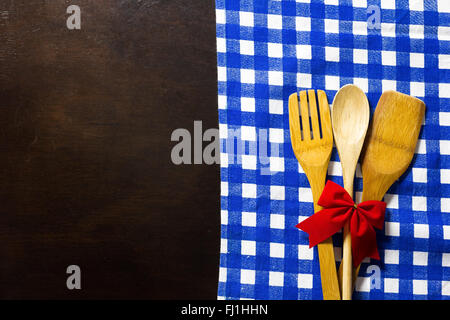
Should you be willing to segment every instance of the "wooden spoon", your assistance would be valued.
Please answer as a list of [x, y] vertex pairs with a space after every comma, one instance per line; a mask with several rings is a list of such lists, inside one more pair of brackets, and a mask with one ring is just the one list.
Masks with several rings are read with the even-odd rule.
[[[365, 94], [361, 89], [354, 85], [346, 85], [339, 90], [334, 99], [332, 109], [332, 124], [335, 142], [339, 155], [343, 173], [344, 188], [353, 199], [353, 182], [357, 164], [368, 128], [370, 113], [369, 103]], [[350, 226], [348, 221], [344, 227], [343, 238], [343, 257], [342, 262], [343, 266], [342, 295], [342, 300], [351, 300], [352, 292], [352, 260], [351, 243]]]
[[[405, 94], [393, 91], [386, 91], [381, 96], [374, 113], [372, 122], [367, 134], [367, 137], [362, 157], [362, 166], [363, 186], [362, 201], [373, 200], [377, 200], [381, 201], [385, 194], [391, 186], [406, 170], [409, 166], [414, 154], [425, 112], [425, 104], [420, 100]], [[354, 269], [353, 278], [355, 282], [360, 266]], [[339, 272], [340, 279], [343, 279], [343, 265], [341, 264]]]

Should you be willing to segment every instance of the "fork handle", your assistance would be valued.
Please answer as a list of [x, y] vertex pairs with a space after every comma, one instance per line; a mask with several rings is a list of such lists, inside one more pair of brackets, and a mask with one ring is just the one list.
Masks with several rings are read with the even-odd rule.
[[[318, 253], [320, 266], [320, 270], [323, 298], [325, 300], [339, 300], [341, 299], [339, 283], [336, 267], [332, 238], [331, 237], [326, 240], [318, 244]], [[310, 183], [313, 196], [314, 206], [314, 213], [323, 210], [321, 206], [317, 204], [325, 185], [326, 171], [318, 176], [323, 175], [323, 178], [315, 179], [311, 179]]]
[[328, 239], [318, 244], [318, 251], [320, 266], [320, 271], [322, 287], [323, 299], [326, 300], [341, 300], [340, 293], [339, 284], [337, 276], [336, 265], [334, 258], [334, 254], [332, 238], [328, 238]]

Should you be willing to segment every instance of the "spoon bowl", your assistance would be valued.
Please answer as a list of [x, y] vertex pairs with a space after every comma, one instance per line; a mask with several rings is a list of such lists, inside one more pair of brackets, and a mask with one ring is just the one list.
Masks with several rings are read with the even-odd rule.
[[[346, 85], [339, 90], [334, 99], [332, 107], [332, 119], [335, 141], [340, 157], [347, 155], [349, 151], [353, 153], [359, 149], [359, 154], [362, 147], [368, 126], [370, 114], [369, 104], [365, 93], [358, 87], [354, 85]], [[343, 166], [349, 164], [348, 160], [343, 163], [341, 158], [341, 162]], [[352, 158], [356, 168], [357, 159]]]

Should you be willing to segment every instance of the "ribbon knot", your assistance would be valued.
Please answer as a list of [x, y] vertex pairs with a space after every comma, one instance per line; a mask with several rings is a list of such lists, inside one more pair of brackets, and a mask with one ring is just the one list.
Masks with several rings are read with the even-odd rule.
[[353, 264], [355, 267], [359, 265], [365, 257], [380, 259], [377, 247], [376, 238], [374, 227], [381, 230], [383, 228], [386, 205], [386, 202], [372, 200], [363, 202], [357, 205], [353, 201], [350, 195], [339, 185], [331, 181], [328, 181], [320, 197], [318, 204], [324, 208], [295, 226], [309, 234], [309, 244], [310, 248], [327, 239], [343, 228], [348, 220], [350, 223], [350, 228], [352, 247], [352, 254]]

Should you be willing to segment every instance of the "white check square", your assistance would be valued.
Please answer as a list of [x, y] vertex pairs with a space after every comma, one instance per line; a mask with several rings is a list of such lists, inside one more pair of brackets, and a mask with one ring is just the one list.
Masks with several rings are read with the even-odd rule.
[[450, 240], [450, 226], [446, 226], [448, 225], [444, 226], [443, 227], [443, 238], [446, 240]]
[[224, 9], [216, 9], [216, 23], [219, 24], [225, 24], [226, 22], [226, 14]]
[[413, 280], [413, 294], [416, 295], [426, 295], [428, 292], [427, 280]]
[[425, 83], [421, 82], [410, 82], [410, 93], [412, 96], [419, 97], [424, 97], [425, 95]]
[[299, 31], [304, 31], [306, 32], [311, 31], [311, 19], [308, 17], [296, 17], [296, 30]]
[[437, 4], [438, 12], [445, 13], [450, 13], [450, 2], [447, 0], [437, 0]]
[[227, 268], [220, 267], [219, 270], [219, 282], [226, 282], [227, 278]]
[[298, 245], [298, 259], [303, 260], [313, 260], [314, 254], [314, 248], [309, 248], [309, 246], [307, 245]]
[[274, 58], [282, 58], [283, 56], [283, 47], [281, 43], [268, 43], [268, 56]]
[[217, 52], [221, 53], [225, 53], [226, 51], [226, 39], [224, 38], [217, 38], [216, 40], [216, 44]]
[[220, 187], [221, 192], [221, 196], [228, 196], [228, 182], [226, 182], [222, 181], [221, 184], [221, 189]]
[[368, 91], [368, 79], [366, 78], [354, 78], [353, 81], [355, 85], [359, 87], [362, 91], [367, 93]]
[[333, 19], [324, 19], [324, 31], [327, 33], [331, 33], [338, 34], [339, 32], [339, 20]]
[[282, 157], [269, 157], [269, 163], [270, 171], [273, 172], [284, 172], [285, 169], [284, 164], [284, 158]]
[[218, 77], [218, 81], [221, 82], [226, 82], [227, 80], [227, 71], [226, 67], [222, 67], [218, 66], [217, 69]]
[[439, 54], [438, 57], [439, 63], [438, 67], [440, 68], [438, 69], [450, 69], [450, 54]]
[[240, 53], [243, 55], [254, 55], [254, 43], [253, 41], [245, 40], [240, 40]]
[[285, 200], [285, 187], [283, 186], [276, 186], [272, 185], [271, 187], [270, 185], [270, 199], [273, 200]]
[[450, 253], [443, 253], [442, 256], [442, 267], [450, 267]]
[[299, 201], [302, 202], [313, 202], [312, 192], [310, 188], [306, 188], [300, 187], [299, 190]]
[[311, 46], [309, 45], [296, 45], [296, 57], [299, 59], [306, 59], [310, 60], [312, 55], [311, 50]]
[[367, 21], [353, 21], [352, 30], [353, 28], [353, 34], [356, 35], [367, 35]]
[[399, 291], [399, 279], [391, 278], [385, 278], [384, 281], [384, 292], [387, 293], [398, 293]]
[[277, 114], [282, 115], [283, 113], [283, 100], [281, 100], [269, 99], [269, 113], [272, 114]]
[[270, 128], [269, 131], [269, 142], [274, 143], [283, 143], [284, 141], [284, 130], [279, 128]]
[[268, 81], [269, 85], [273, 85], [282, 86], [283, 84], [283, 72], [279, 71], [269, 71], [268, 74]]
[[383, 79], [382, 82], [382, 89], [383, 91], [392, 90], [396, 91], [396, 82], [395, 80], [391, 80]]
[[409, 9], [413, 11], [424, 11], [424, 0], [409, 0]]
[[248, 112], [255, 112], [255, 99], [253, 98], [245, 97], [241, 97], [241, 111]]
[[[441, 211], [443, 212], [450, 213], [450, 198], [441, 198]], [[442, 181], [442, 175], [441, 177], [441, 183], [445, 183], [443, 182]]]
[[253, 84], [255, 83], [255, 71], [252, 69], [241, 69], [240, 71], [241, 81], [242, 83]]
[[256, 128], [251, 126], [241, 126], [241, 132], [240, 130], [241, 135], [241, 139], [247, 141], [256, 141]]
[[248, 255], [255, 256], [256, 254], [256, 243], [255, 241], [243, 240], [241, 242], [241, 255]]
[[282, 16], [280, 15], [268, 14], [267, 17], [267, 27], [270, 29], [274, 29], [281, 30], [282, 28]]
[[412, 199], [412, 209], [415, 211], [427, 211], [427, 199], [426, 197], [418, 196], [413, 196]]
[[396, 64], [396, 52], [394, 51], [381, 51], [382, 59], [382, 64], [386, 66], [395, 66]]
[[221, 210], [221, 224], [224, 225], [228, 225], [228, 211], [226, 210]]
[[366, 49], [353, 49], [353, 62], [356, 63], [363, 64], [367, 64], [368, 62], [368, 50]]
[[384, 253], [384, 262], [387, 264], [399, 264], [399, 250], [392, 250], [386, 249]]
[[284, 284], [284, 273], [282, 272], [269, 271], [269, 285], [272, 286], [278, 286], [282, 287]]
[[256, 212], [242, 212], [242, 224], [243, 226], [256, 227]]
[[385, 222], [385, 235], [388, 236], [400, 236], [400, 224], [397, 222]]
[[313, 285], [313, 278], [312, 274], [307, 274], [299, 273], [298, 276], [298, 288], [300, 288], [311, 289]]
[[327, 76], [329, 75], [325, 76], [325, 88], [328, 90], [338, 90], [340, 87], [340, 78], [337, 76]]
[[335, 47], [325, 47], [325, 60], [328, 61], [339, 62], [339, 48]]
[[442, 287], [441, 292], [443, 296], [450, 296], [450, 281], [442, 281]]
[[297, 73], [297, 87], [304, 88], [311, 88], [312, 84], [312, 78], [311, 74], [303, 73]]
[[428, 264], [428, 252], [414, 251], [413, 254], [413, 265], [422, 266], [427, 266]]
[[242, 197], [245, 198], [256, 198], [257, 194], [257, 189], [256, 184], [252, 184], [244, 183], [242, 185]]
[[384, 198], [385, 203], [386, 201], [387, 207], [387, 208], [394, 209], [399, 209], [399, 204], [398, 195], [396, 194], [386, 194]]
[[424, 26], [422, 25], [409, 25], [409, 34], [410, 38], [415, 39], [424, 39]]
[[353, 7], [367, 8], [367, 0], [354, 0], [352, 1]]
[[381, 8], [384, 9], [395, 9], [395, 0], [381, 0]]
[[[450, 83], [439, 83], [439, 97], [444, 98], [450, 98]], [[449, 40], [450, 42], [450, 37]]]
[[254, 285], [255, 283], [255, 270], [241, 269], [240, 275], [241, 277], [241, 284], [250, 284]]
[[410, 65], [411, 67], [420, 68], [424, 68], [424, 62], [425, 58], [423, 53], [410, 53]]
[[450, 112], [439, 112], [439, 125], [442, 126], [450, 126]]
[[270, 257], [277, 258], [284, 258], [285, 254], [284, 253], [285, 249], [285, 245], [282, 243], [270, 243]]
[[271, 214], [270, 217], [270, 228], [275, 229], [284, 229], [285, 227], [285, 218], [283, 214]]
[[254, 26], [254, 16], [253, 12], [249, 12], [241, 11], [239, 13], [239, 22], [241, 26], [252, 27]]
[[384, 37], [395, 37], [395, 33], [396, 27], [395, 23], [381, 23], [381, 35]]
[[414, 237], [417, 238], [429, 238], [429, 226], [426, 224], [414, 224]]

